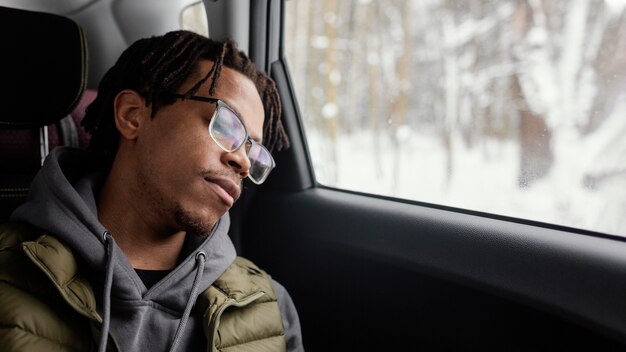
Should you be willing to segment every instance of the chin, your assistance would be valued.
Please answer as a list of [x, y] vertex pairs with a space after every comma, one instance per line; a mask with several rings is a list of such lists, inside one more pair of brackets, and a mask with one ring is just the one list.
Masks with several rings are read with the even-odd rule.
[[216, 212], [210, 212], [194, 213], [179, 206], [175, 212], [175, 220], [178, 226], [184, 231], [189, 234], [200, 236], [205, 236], [209, 235], [214, 226], [223, 214], [219, 214]]

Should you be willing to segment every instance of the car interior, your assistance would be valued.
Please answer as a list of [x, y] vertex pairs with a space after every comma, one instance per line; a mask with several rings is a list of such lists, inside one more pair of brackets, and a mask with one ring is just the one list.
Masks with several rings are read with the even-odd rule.
[[[204, 0], [209, 36], [218, 40], [232, 36], [256, 63], [275, 80], [281, 96], [284, 123], [292, 148], [275, 153], [276, 168], [262, 187], [246, 181], [242, 197], [230, 212], [232, 221], [230, 235], [240, 255], [249, 258], [287, 288], [298, 310], [307, 351], [433, 350], [439, 351], [472, 350], [548, 351], [573, 349], [614, 351], [626, 349], [626, 242], [623, 237], [564, 226], [409, 200], [337, 189], [317, 183], [300, 111], [284, 49], [285, 2], [298, 0]], [[7, 221], [11, 211], [25, 199], [29, 184], [49, 149], [62, 145], [86, 148], [89, 139], [78, 124], [87, 105], [95, 97], [98, 81], [124, 48], [137, 39], [180, 28], [179, 14], [197, 0], [108, 0], [20, 1], [0, 0], [0, 27], [3, 38], [0, 127], [0, 220]]]

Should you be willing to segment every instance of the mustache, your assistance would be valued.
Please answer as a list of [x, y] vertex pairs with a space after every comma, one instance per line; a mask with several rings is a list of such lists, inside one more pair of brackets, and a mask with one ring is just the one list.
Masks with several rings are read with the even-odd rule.
[[235, 183], [240, 185], [243, 181], [244, 180], [240, 178], [238, 174], [232, 171], [224, 170], [210, 170], [206, 169], [201, 171], [200, 174], [202, 177], [215, 178], [224, 178], [230, 180]]

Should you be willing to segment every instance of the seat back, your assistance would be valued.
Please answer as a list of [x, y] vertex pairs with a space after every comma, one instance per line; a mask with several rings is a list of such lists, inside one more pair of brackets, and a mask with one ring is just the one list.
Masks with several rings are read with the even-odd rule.
[[[0, 221], [5, 221], [13, 210], [24, 201], [30, 184], [49, 148], [52, 140], [52, 145], [73, 143], [77, 140], [75, 128], [68, 119], [61, 124], [61, 120], [69, 116], [80, 101], [87, 79], [87, 51], [85, 38], [82, 30], [74, 21], [58, 15], [0, 7], [0, 35], [3, 48], [0, 58], [0, 130]], [[48, 125], [57, 126], [48, 132]]]

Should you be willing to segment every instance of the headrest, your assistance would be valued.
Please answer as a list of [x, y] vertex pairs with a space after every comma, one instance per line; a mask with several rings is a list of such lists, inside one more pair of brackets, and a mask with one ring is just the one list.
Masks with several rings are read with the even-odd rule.
[[81, 28], [72, 20], [58, 15], [0, 7], [0, 41], [2, 48], [0, 60], [0, 128], [26, 128], [39, 127], [53, 123], [68, 115], [79, 102], [86, 85], [87, 67], [87, 54], [86, 41]]

